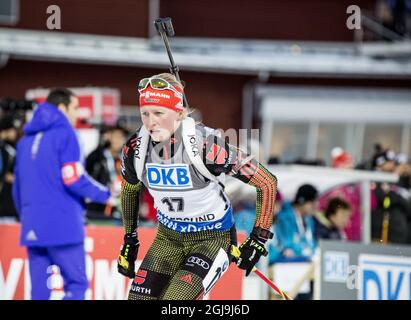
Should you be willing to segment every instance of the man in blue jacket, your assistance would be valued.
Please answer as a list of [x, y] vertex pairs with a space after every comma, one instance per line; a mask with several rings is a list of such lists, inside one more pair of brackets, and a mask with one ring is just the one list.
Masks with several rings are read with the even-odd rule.
[[84, 224], [85, 198], [100, 203], [106, 203], [110, 196], [108, 189], [96, 182], [86, 174], [83, 165], [84, 159], [74, 127], [77, 117], [78, 99], [70, 90], [62, 88], [51, 91], [45, 103], [40, 104], [35, 110], [32, 119], [24, 128], [25, 136], [18, 142], [15, 169], [15, 181], [13, 187], [13, 198], [21, 220], [21, 229], [20, 244], [27, 247], [32, 288], [32, 299], [49, 299], [51, 291], [49, 286], [51, 273], [50, 265], [57, 265], [64, 280], [65, 299], [84, 299], [88, 284], [85, 267], [85, 254], [84, 247], [85, 231]]

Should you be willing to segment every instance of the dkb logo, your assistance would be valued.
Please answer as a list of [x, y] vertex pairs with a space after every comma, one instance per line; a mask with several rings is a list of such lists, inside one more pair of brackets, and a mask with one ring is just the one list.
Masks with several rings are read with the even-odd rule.
[[192, 182], [190, 173], [189, 168], [187, 164], [170, 165], [146, 164], [147, 174], [147, 179], [148, 183], [151, 188], [162, 189], [187, 189], [192, 188]]

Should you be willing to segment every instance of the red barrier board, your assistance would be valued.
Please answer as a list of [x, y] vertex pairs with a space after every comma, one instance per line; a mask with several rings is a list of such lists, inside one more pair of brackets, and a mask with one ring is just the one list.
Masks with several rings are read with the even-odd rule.
[[[123, 228], [114, 226], [87, 226], [86, 231], [87, 236], [85, 241], [87, 274], [90, 282], [90, 287], [87, 293], [87, 299], [107, 300], [118, 299], [127, 299], [128, 291], [131, 280], [117, 273], [117, 258], [123, 238]], [[21, 299], [30, 299], [30, 278], [25, 247], [19, 247], [20, 226], [15, 224], [0, 225], [0, 300]], [[243, 272], [232, 263], [229, 269], [206, 298], [214, 300], [241, 300], [242, 294]], [[139, 239], [141, 244], [138, 255], [138, 266], [148, 250], [156, 234], [156, 229], [139, 228]], [[53, 289], [51, 299], [60, 299], [63, 295], [63, 281], [56, 268], [50, 268], [50, 284]], [[244, 240], [244, 235], [240, 234], [240, 239]]]

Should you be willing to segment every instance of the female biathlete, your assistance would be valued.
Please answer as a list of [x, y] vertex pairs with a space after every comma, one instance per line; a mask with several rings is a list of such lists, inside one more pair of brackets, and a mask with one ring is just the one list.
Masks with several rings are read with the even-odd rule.
[[[246, 277], [263, 254], [267, 255], [264, 243], [273, 236], [270, 230], [272, 222], [277, 184], [276, 177], [272, 174], [252, 156], [227, 143], [219, 136], [218, 131], [194, 122], [183, 102], [183, 86], [172, 74], [164, 73], [140, 80], [138, 88], [140, 109], [143, 124], [124, 146], [122, 154], [122, 175], [124, 179], [121, 194], [121, 202], [125, 232], [124, 241], [118, 260], [118, 270], [121, 274], [134, 279], [129, 294], [129, 299], [200, 299], [208, 293], [228, 268], [229, 264], [233, 258], [230, 254], [232, 245], [236, 245], [236, 236], [232, 207], [223, 187], [223, 176], [227, 174], [255, 187], [257, 192], [255, 225], [251, 233], [239, 248], [241, 253], [239, 258], [235, 259], [239, 268], [246, 270]], [[143, 187], [147, 188], [154, 200], [154, 204], [157, 210], [158, 226], [157, 234], [139, 269], [135, 275], [135, 263], [139, 246], [138, 228], [139, 194]]]

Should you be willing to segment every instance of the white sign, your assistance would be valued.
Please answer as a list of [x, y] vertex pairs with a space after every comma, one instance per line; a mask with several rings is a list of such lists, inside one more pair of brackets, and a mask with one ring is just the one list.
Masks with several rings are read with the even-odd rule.
[[358, 293], [358, 300], [411, 300], [411, 257], [368, 254], [360, 254], [358, 259], [359, 269], [359, 279], [360, 287]]

